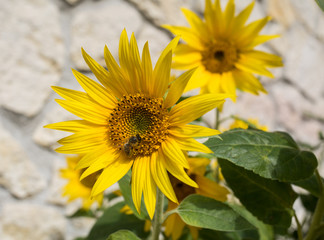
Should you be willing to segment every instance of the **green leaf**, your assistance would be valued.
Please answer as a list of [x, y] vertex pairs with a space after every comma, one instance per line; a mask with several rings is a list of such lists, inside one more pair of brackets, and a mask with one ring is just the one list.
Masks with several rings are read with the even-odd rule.
[[124, 198], [125, 202], [130, 208], [133, 211], [134, 215], [140, 219], [144, 220], [145, 219], [150, 219], [148, 214], [146, 210], [144, 202], [142, 197], [141, 208], [141, 214], [138, 213], [133, 202], [131, 191], [131, 172], [128, 172], [122, 179], [118, 181], [119, 186], [122, 194]]
[[315, 196], [318, 197], [320, 196], [320, 187], [318, 183], [317, 178], [315, 174], [314, 173], [311, 177], [304, 180], [299, 181], [295, 182], [293, 182], [293, 184], [302, 188], [303, 188], [308, 191]]
[[310, 152], [300, 150], [295, 142], [287, 133], [281, 132], [266, 132], [259, 130], [247, 129], [235, 129], [223, 133], [219, 135], [222, 139], [215, 138], [211, 138], [204, 144], [207, 146], [214, 152], [214, 156], [228, 160], [237, 165], [249, 170], [265, 178], [273, 179], [286, 182], [299, 181], [310, 177], [317, 166], [317, 160], [314, 154]]
[[227, 160], [219, 159], [219, 163], [221, 167], [224, 178], [233, 191], [236, 197], [238, 197], [243, 205], [253, 214], [258, 218], [267, 224], [276, 225], [283, 227], [289, 227], [291, 223], [291, 218], [293, 214], [292, 206], [297, 196], [292, 189], [290, 184], [264, 178], [257, 175], [250, 171], [235, 165]]
[[249, 229], [255, 228], [247, 221], [237, 213], [227, 204], [204, 196], [193, 194], [184, 199], [177, 208], [177, 212], [185, 223], [193, 226], [211, 229], [221, 231], [233, 231]]
[[87, 217], [95, 218], [96, 217], [95, 213], [91, 210], [80, 209], [78, 210], [71, 215], [67, 217], [69, 218], [85, 217]]
[[120, 230], [110, 235], [109, 236], [107, 240], [126, 240], [124, 239], [131, 240], [139, 240], [141, 239], [137, 237], [133, 232], [126, 230]]
[[310, 194], [306, 195], [302, 194], [300, 194], [300, 198], [302, 203], [306, 210], [312, 213], [314, 213], [318, 200], [318, 198]]
[[111, 207], [106, 209], [101, 217], [97, 221], [92, 228], [86, 240], [106, 240], [109, 235], [119, 230], [130, 230], [136, 233], [140, 238], [145, 237], [149, 234], [144, 232], [144, 225], [145, 221], [142, 221], [133, 215], [127, 215], [120, 212], [120, 210], [125, 204], [125, 202], [120, 202]]
[[264, 224], [263, 222], [259, 220], [254, 216], [245, 208], [242, 206], [235, 204], [230, 204], [231, 208], [233, 209], [243, 217], [254, 226], [256, 227], [259, 236], [256, 238], [259, 240], [267, 240], [274, 239], [274, 235], [273, 231], [272, 226]]
[[237, 232], [226, 232], [216, 231], [208, 229], [203, 229], [199, 231], [199, 240], [211, 240], [209, 239], [218, 240], [242, 240]]
[[322, 10], [323, 12], [324, 10], [324, 0], [315, 0], [318, 5]]

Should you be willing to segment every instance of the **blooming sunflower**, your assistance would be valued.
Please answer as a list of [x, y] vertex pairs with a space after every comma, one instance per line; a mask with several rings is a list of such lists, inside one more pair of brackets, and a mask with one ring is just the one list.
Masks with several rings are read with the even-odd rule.
[[86, 210], [90, 209], [91, 205], [97, 202], [99, 206], [102, 204], [103, 198], [103, 194], [99, 194], [91, 198], [91, 191], [94, 184], [96, 180], [100, 173], [99, 172], [95, 172], [91, 174], [85, 178], [80, 181], [80, 177], [84, 170], [81, 169], [77, 170], [75, 168], [77, 164], [80, 160], [82, 156], [77, 156], [73, 157], [67, 157], [66, 160], [67, 164], [67, 168], [60, 169], [61, 177], [68, 180], [68, 183], [64, 186], [63, 191], [63, 196], [68, 196], [68, 202], [78, 199], [82, 199], [82, 208]]
[[[191, 194], [198, 194], [206, 196], [221, 201], [225, 201], [229, 192], [226, 188], [211, 180], [205, 177], [206, 166], [210, 164], [210, 160], [206, 158], [188, 158], [189, 165], [190, 167], [187, 172], [190, 177], [198, 184], [199, 188], [194, 188], [181, 182], [175, 178], [171, 176], [171, 183], [175, 191], [177, 197], [180, 203], [185, 197]], [[165, 232], [166, 236], [172, 236], [172, 240], [176, 240], [180, 238], [183, 230], [186, 225], [182, 220], [178, 214], [172, 214], [166, 219], [165, 224]], [[188, 226], [192, 235], [193, 239], [198, 239], [198, 227]], [[175, 209], [178, 205], [170, 201], [169, 202], [167, 211]]]
[[136, 40], [133, 33], [129, 41], [126, 31], [121, 33], [119, 48], [119, 55], [120, 67], [115, 60], [106, 46], [104, 53], [108, 71], [97, 63], [82, 49], [83, 57], [90, 68], [102, 85], [96, 82], [79, 72], [73, 70], [73, 74], [86, 92], [82, 92], [59, 87], [52, 87], [63, 99], [56, 100], [61, 106], [82, 119], [50, 124], [45, 127], [74, 133], [58, 141], [62, 146], [55, 150], [60, 153], [73, 154], [85, 154], [77, 165], [78, 169], [87, 168], [82, 175], [82, 179], [97, 171], [103, 170], [92, 189], [92, 196], [97, 195], [122, 178], [132, 168], [132, 195], [135, 207], [139, 212], [143, 192], [145, 206], [151, 218], [154, 214], [156, 199], [156, 186], [172, 201], [178, 202], [167, 173], [193, 187], [197, 187], [196, 183], [188, 177], [184, 169], [190, 167], [183, 151], [212, 152], [205, 146], [192, 138], [195, 137], [218, 135], [219, 131], [200, 126], [187, 125], [191, 122], [211, 110], [223, 104], [226, 94], [206, 94], [188, 98], [176, 104], [194, 70], [189, 70], [174, 80], [169, 88], [170, 72], [173, 52], [179, 40], [178, 36], [163, 50], [153, 70], [147, 42], [144, 46], [141, 59]]
[[236, 100], [236, 88], [255, 94], [259, 92], [266, 92], [259, 80], [253, 75], [254, 73], [273, 78], [272, 74], [266, 67], [278, 67], [282, 66], [282, 61], [280, 57], [275, 55], [254, 49], [254, 47], [278, 36], [279, 35], [259, 35], [259, 32], [271, 18], [267, 17], [248, 24], [246, 22], [254, 6], [254, 1], [235, 17], [235, 8], [234, 0], [229, 0], [227, 6], [223, 12], [220, 5], [220, 0], [216, 0], [213, 4], [211, 0], [206, 0], [205, 3], [204, 21], [193, 12], [187, 9], [182, 9], [190, 27], [162, 25], [176, 35], [181, 35], [182, 39], [187, 43], [179, 44], [175, 51], [173, 67], [177, 69], [188, 69], [194, 67], [199, 67], [187, 85], [185, 91], [200, 87], [202, 93], [213, 93], [217, 92], [228, 93], [232, 95], [232, 100]]

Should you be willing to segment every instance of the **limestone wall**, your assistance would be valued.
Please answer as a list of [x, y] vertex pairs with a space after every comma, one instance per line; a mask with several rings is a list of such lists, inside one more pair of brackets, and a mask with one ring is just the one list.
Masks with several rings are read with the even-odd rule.
[[[66, 206], [65, 199], [60, 196], [64, 181], [58, 177], [58, 169], [65, 166], [64, 156], [55, 153], [56, 141], [65, 134], [42, 128], [46, 124], [75, 118], [53, 102], [57, 97], [49, 86], [57, 85], [75, 89], [80, 89], [70, 69], [75, 68], [93, 77], [83, 60], [80, 49], [82, 47], [96, 60], [103, 64], [103, 49], [106, 44], [117, 58], [119, 36], [124, 27], [128, 33], [134, 32], [141, 48], [148, 40], [154, 61], [172, 37], [168, 32], [160, 28], [160, 24], [186, 24], [180, 10], [182, 6], [192, 9], [199, 13], [203, 12], [204, 0], [0, 0], [0, 156], [0, 239], [5, 240], [47, 240], [72, 239], [77, 236], [85, 236], [93, 223], [91, 219], [79, 219], [69, 220], [64, 216], [72, 212], [78, 205]], [[255, 20], [269, 14], [273, 19], [263, 31], [268, 34], [280, 34], [282, 38], [274, 39], [261, 48], [282, 56], [285, 64], [284, 68], [272, 70], [276, 79], [260, 78], [270, 94], [257, 96], [245, 93], [239, 95], [237, 103], [226, 103], [223, 116], [234, 114], [247, 118], [258, 118], [261, 124], [268, 125], [270, 130], [286, 130], [298, 140], [315, 145], [318, 143], [318, 132], [324, 131], [324, 15], [313, 0], [258, 0], [250, 20]], [[247, 5], [250, 0], [236, 0], [238, 11]], [[206, 120], [213, 123], [215, 113], [206, 114]], [[319, 148], [317, 155], [321, 153]]]

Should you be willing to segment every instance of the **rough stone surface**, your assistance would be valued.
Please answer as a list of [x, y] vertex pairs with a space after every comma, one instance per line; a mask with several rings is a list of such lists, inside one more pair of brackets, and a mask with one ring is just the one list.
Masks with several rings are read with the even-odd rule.
[[16, 0], [8, 1], [2, 0], [0, 12], [0, 25], [1, 31], [0, 36], [0, 50], [1, 54], [0, 59], [1, 63], [0, 70], [1, 74], [0, 95], [0, 104], [12, 111], [29, 116], [33, 116], [40, 111], [50, 92], [49, 85], [53, 85], [59, 81], [63, 64], [64, 55], [63, 50], [62, 32], [60, 28], [59, 21], [60, 14], [56, 6], [49, 0], [39, 0], [35, 1], [29, 0]]
[[88, 54], [102, 65], [105, 65], [104, 58], [104, 46], [107, 45], [114, 57], [117, 57], [118, 51], [118, 46], [120, 35], [123, 29], [125, 28], [130, 36], [132, 32], [137, 33], [144, 22], [142, 16], [129, 4], [123, 1], [113, 0], [105, 2], [98, 2], [98, 5], [91, 8], [83, 8], [73, 16], [71, 26], [71, 35], [72, 39], [71, 44], [71, 58], [74, 63], [79, 69], [88, 70], [88, 67], [84, 61], [81, 54], [81, 47], [83, 47]]
[[36, 167], [27, 156], [26, 153], [14, 138], [0, 125], [0, 158], [1, 162], [0, 175], [0, 184], [4, 187], [14, 196], [18, 198], [23, 199], [27, 197], [32, 196], [45, 188], [46, 184], [44, 177], [40, 174], [38, 169]]
[[27, 239], [48, 240], [65, 240], [66, 222], [65, 218], [52, 207], [48, 207], [31, 204], [20, 203], [18, 204], [7, 204], [3, 206], [1, 219], [2, 227], [3, 240]]
[[58, 105], [57, 105], [46, 114], [43, 120], [40, 124], [35, 131], [33, 135], [33, 140], [38, 144], [45, 147], [50, 147], [54, 149], [60, 145], [56, 142], [60, 139], [66, 136], [70, 135], [70, 133], [44, 128], [45, 125], [58, 122], [76, 119], [78, 118]]
[[[148, 40], [153, 64], [158, 58], [160, 53], [172, 38], [172, 34], [161, 28], [161, 24], [188, 25], [180, 8], [189, 8], [202, 17], [205, 0], [0, 0], [0, 61], [0, 165], [0, 240], [40, 239], [53, 240], [63, 239], [70, 240], [80, 236], [86, 236], [94, 222], [90, 219], [69, 219], [64, 217], [76, 212], [82, 202], [76, 201], [66, 205], [66, 199], [61, 196], [61, 190], [66, 181], [59, 177], [59, 169], [66, 166], [64, 156], [53, 151], [58, 145], [56, 141], [70, 133], [42, 128], [47, 124], [77, 118], [53, 102], [58, 97], [49, 86], [56, 85], [76, 90], [81, 89], [71, 72], [71, 67], [76, 68], [95, 80], [81, 56], [81, 46], [98, 62], [104, 66], [104, 46], [107, 45], [118, 62], [118, 45], [121, 32], [125, 27], [129, 36], [134, 32], [141, 52], [144, 44]], [[314, 0], [265, 0], [256, 2], [248, 23], [270, 15], [272, 19], [261, 32], [266, 35], [279, 34], [279, 38], [274, 39], [257, 48], [283, 57], [284, 68], [271, 69], [275, 79], [258, 76], [268, 92], [258, 96], [239, 92], [237, 102], [226, 101], [221, 119], [235, 114], [242, 118], [251, 118], [258, 119], [261, 125], [267, 125], [270, 131], [284, 130], [293, 136], [295, 140], [315, 146], [319, 144], [318, 132], [324, 133], [324, 70], [323, 66], [324, 52], [324, 16]], [[215, 110], [204, 115], [205, 125], [215, 126]], [[253, 0], [236, 0], [236, 15]], [[315, 152], [319, 160], [324, 158], [324, 142]], [[228, 120], [221, 124], [221, 130], [225, 129], [232, 121]], [[324, 175], [324, 160], [318, 170]], [[119, 186], [115, 184], [106, 191], [116, 190]], [[223, 9], [228, 0], [221, 0]], [[177, 77], [182, 71], [172, 71]], [[198, 94], [197, 90], [185, 95]]]

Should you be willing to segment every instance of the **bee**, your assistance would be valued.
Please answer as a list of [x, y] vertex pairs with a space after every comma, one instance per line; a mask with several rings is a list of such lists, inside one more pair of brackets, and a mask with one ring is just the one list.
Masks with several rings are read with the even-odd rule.
[[141, 138], [139, 134], [136, 134], [136, 136], [131, 136], [128, 140], [123, 146], [123, 149], [127, 156], [130, 156], [134, 147], [139, 146], [137, 145], [141, 142]]

